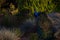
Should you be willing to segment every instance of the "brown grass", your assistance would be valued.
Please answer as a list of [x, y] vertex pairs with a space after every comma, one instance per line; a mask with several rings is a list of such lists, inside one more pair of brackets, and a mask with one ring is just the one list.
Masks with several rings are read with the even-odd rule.
[[3, 29], [1, 29], [0, 32], [0, 40], [19, 40], [20, 38], [13, 32], [9, 30]]
[[58, 30], [55, 34], [56, 40], [60, 40], [60, 30]]

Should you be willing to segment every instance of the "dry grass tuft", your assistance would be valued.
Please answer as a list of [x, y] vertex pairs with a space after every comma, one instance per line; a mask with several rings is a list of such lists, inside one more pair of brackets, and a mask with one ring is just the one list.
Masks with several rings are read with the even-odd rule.
[[3, 29], [1, 29], [0, 32], [0, 40], [20, 40], [20, 38], [13, 32], [9, 30]]
[[58, 30], [55, 34], [56, 40], [60, 40], [60, 30]]

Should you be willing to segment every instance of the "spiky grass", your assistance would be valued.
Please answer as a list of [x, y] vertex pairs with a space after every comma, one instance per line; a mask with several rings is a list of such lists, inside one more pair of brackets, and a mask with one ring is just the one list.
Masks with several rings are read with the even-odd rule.
[[0, 32], [0, 40], [20, 40], [20, 38], [16, 35], [17, 34], [9, 30], [5, 29], [1, 29]]

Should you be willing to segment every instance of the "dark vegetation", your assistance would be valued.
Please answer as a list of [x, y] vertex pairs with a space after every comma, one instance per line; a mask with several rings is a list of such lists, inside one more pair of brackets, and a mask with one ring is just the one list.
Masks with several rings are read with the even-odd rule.
[[[53, 23], [54, 24], [50, 18], [49, 19], [50, 15], [49, 13], [51, 13], [53, 17], [53, 13], [51, 12], [59, 12], [60, 11], [59, 7], [60, 7], [59, 5], [60, 1], [58, 0], [1, 0], [0, 3], [1, 1], [0, 6], [0, 31], [1, 31], [0, 36], [2, 32], [3, 32], [1, 39], [4, 40], [3, 37], [4, 36], [5, 37], [5, 35], [6, 35], [10, 38], [9, 35], [12, 36], [10, 35], [14, 34], [13, 37], [13, 40], [60, 40], [59, 34], [60, 32], [59, 33], [60, 30], [58, 30], [54, 27]], [[11, 33], [9, 34], [8, 35], [6, 34], [4, 35], [3, 36], [4, 33]], [[18, 36], [16, 38], [18, 39], [14, 39], [15, 37], [14, 36]], [[8, 39], [7, 38], [6, 36], [6, 40], [10, 40], [12, 39]], [[4, 30], [1, 30], [2, 28]]]

